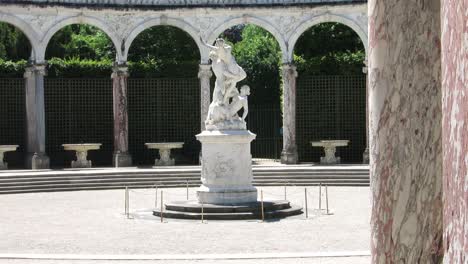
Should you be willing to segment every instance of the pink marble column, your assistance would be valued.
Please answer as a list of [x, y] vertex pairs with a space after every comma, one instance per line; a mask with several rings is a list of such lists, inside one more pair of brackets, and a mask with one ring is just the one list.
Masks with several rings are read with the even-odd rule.
[[128, 118], [127, 89], [128, 67], [124, 64], [115, 64], [113, 68], [113, 72], [111, 76], [113, 80], [113, 102], [114, 124], [114, 144], [113, 165], [116, 167], [126, 167], [132, 165], [132, 159], [128, 149]]
[[46, 154], [45, 145], [45, 119], [44, 96], [44, 77], [46, 74], [46, 64], [33, 64], [26, 67], [24, 75], [25, 81], [26, 117], [27, 122], [26, 125], [26, 160], [25, 164], [26, 168], [35, 169], [45, 169], [49, 168], [49, 158]]
[[282, 68], [283, 90], [283, 149], [281, 155], [281, 163], [286, 164], [296, 164], [298, 161], [298, 155], [296, 141], [296, 81], [297, 75], [296, 66], [292, 64], [283, 64]]
[[369, 0], [369, 99], [370, 119], [369, 134], [371, 185], [372, 194], [371, 241], [372, 263], [439, 263], [442, 256], [442, 146], [441, 109], [440, 0], [434, 0]]
[[200, 64], [199, 67], [198, 77], [200, 81], [200, 96], [201, 126], [201, 130], [202, 132], [205, 128], [205, 121], [207, 117], [210, 104], [210, 80], [212, 76], [211, 65], [209, 64]]
[[447, 0], [442, 2], [442, 75], [443, 143], [444, 195], [443, 199], [444, 207], [444, 263], [468, 263], [468, 0]]

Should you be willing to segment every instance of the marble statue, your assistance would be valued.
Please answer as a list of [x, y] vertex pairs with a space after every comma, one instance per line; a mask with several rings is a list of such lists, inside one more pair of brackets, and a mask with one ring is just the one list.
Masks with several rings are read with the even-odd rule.
[[[246, 130], [245, 118], [248, 112], [247, 97], [251, 92], [248, 86], [244, 86], [244, 92], [240, 94], [236, 86], [238, 82], [246, 78], [246, 72], [237, 63], [231, 52], [233, 48], [226, 44], [223, 39], [217, 39], [214, 46], [204, 43], [207, 47], [211, 49], [210, 56], [212, 69], [216, 77], [215, 87], [213, 93], [213, 99], [210, 105], [205, 125], [207, 130]], [[242, 108], [245, 110], [242, 118], [238, 117], [237, 112]]]

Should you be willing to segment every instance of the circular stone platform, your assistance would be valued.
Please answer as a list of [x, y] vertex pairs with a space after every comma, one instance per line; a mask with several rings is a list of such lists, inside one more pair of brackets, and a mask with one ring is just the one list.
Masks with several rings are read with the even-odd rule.
[[[254, 202], [250, 203], [231, 205], [225, 205], [203, 204], [203, 219], [212, 220], [230, 220], [253, 219], [261, 219], [261, 202]], [[201, 219], [202, 205], [195, 201], [176, 201], [165, 204], [165, 208], [163, 212], [163, 217], [167, 218], [190, 219]], [[302, 214], [302, 207], [295, 206], [291, 206], [289, 201], [285, 200], [280, 200], [276, 201], [264, 201], [264, 214], [265, 218], [282, 218], [295, 215]], [[160, 209], [153, 210], [153, 215], [160, 217], [161, 213]]]

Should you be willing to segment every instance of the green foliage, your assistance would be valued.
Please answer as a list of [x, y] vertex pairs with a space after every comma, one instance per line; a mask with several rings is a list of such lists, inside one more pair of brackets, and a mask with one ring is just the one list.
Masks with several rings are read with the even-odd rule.
[[12, 60], [5, 61], [7, 60], [0, 59], [0, 77], [7, 77], [20, 78], [22, 77], [24, 73], [24, 69], [27, 65], [27, 61], [25, 60], [11, 61]]
[[19, 30], [15, 27], [11, 25], [6, 23], [0, 22], [0, 59], [5, 60], [17, 61], [20, 60], [26, 60], [30, 57], [31, 51], [31, 46], [29, 41], [25, 35]]
[[294, 60], [297, 66], [300, 75], [337, 75], [360, 74], [362, 73], [363, 60], [365, 59], [365, 54], [364, 47], [358, 35], [350, 28], [342, 24], [336, 23], [322, 23], [311, 28], [302, 34], [295, 47]]
[[104, 59], [99, 61], [76, 58], [63, 59], [59, 58], [53, 58], [48, 61], [48, 77], [68, 77], [72, 78], [85, 77], [105, 77], [110, 78], [112, 71], [113, 60], [108, 59]]
[[140, 61], [150, 63], [158, 61], [167, 65], [172, 64], [176, 64], [181, 61], [199, 61], [200, 58], [198, 46], [188, 33], [178, 28], [170, 26], [157, 26], [145, 30], [138, 35], [132, 43], [129, 51], [128, 60], [131, 61]]
[[243, 67], [247, 74], [247, 79], [240, 84], [246, 83], [252, 87], [252, 96], [250, 100], [255, 104], [265, 104], [278, 103], [280, 94], [280, 77], [278, 65], [281, 57], [281, 53], [279, 45], [273, 36], [263, 28], [250, 24], [243, 27], [237, 27], [241, 32], [242, 39], [233, 44], [233, 54], [240, 66]]
[[46, 58], [67, 58], [65, 59], [74, 58], [86, 60], [92, 59], [97, 61], [100, 60], [111, 60], [115, 58], [115, 48], [112, 42], [104, 32], [94, 26], [86, 25], [69, 25], [57, 32], [50, 41], [47, 47], [46, 54]]

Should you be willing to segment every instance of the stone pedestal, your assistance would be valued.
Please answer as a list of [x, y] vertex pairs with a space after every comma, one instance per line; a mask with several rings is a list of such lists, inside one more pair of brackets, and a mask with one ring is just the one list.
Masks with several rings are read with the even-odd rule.
[[323, 147], [325, 155], [326, 156], [320, 157], [320, 163], [323, 164], [336, 164], [341, 163], [341, 159], [340, 157], [336, 157], [335, 152], [336, 154], [336, 147], [340, 147], [347, 146], [349, 142], [349, 140], [320, 140], [322, 141], [314, 142], [310, 142], [313, 147]]
[[16, 151], [16, 150], [18, 147], [18, 145], [0, 145], [0, 170], [4, 170], [8, 169], [8, 165], [7, 162], [4, 162], [4, 154], [5, 152]]
[[202, 184], [197, 193], [199, 203], [208, 204], [219, 204], [223, 205], [249, 203], [257, 201], [257, 190], [252, 184], [253, 175], [252, 172], [252, 159], [250, 149], [250, 142], [255, 139], [256, 135], [247, 130], [215, 130], [213, 131], [204, 131], [196, 136], [202, 145], [202, 169], [201, 178]]
[[77, 159], [72, 161], [71, 163], [71, 167], [74, 168], [91, 168], [92, 164], [91, 160], [87, 160], [87, 152], [91, 150], [99, 150], [102, 144], [98, 143], [85, 143], [83, 144], [63, 144], [64, 149], [67, 150], [75, 151], [76, 153], [76, 157]]
[[166, 142], [164, 143], [145, 143], [148, 149], [158, 149], [159, 151], [160, 159], [155, 159], [155, 163], [154, 165], [155, 167], [160, 166], [171, 166], [175, 165], [175, 159], [171, 158], [170, 155], [172, 149], [181, 148], [182, 148], [184, 143], [182, 142]]

